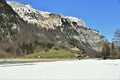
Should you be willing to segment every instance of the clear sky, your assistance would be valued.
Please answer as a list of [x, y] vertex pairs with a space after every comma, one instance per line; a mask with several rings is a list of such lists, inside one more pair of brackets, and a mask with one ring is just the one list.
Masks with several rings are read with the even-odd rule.
[[[24, 4], [29, 4], [35, 8], [39, 10], [46, 11], [59, 14], [62, 14], [66, 16], [72, 16], [77, 17], [83, 19], [86, 23], [87, 26], [93, 29], [95, 29], [99, 31], [110, 41], [111, 41], [114, 35], [115, 30], [118, 28], [120, 28], [120, 0], [13, 0], [16, 1], [20, 2]], [[12, 0], [6, 0], [9, 1], [14, 1]]]

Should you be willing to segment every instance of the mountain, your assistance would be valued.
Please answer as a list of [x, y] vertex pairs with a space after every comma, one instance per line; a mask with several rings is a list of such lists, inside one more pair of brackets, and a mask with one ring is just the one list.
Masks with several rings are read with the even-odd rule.
[[33, 28], [32, 26], [28, 24], [19, 17], [17, 13], [15, 13], [11, 7], [4, 1], [6, 0], [2, 0], [1, 2], [0, 0], [0, 57], [9, 57], [16, 56], [20, 54], [21, 55], [25, 52], [22, 52], [26, 50], [23, 49], [22, 51], [22, 47], [28, 43], [28, 44], [32, 42], [32, 40], [34, 40], [32, 29]]
[[79, 50], [80, 51], [85, 51], [88, 56], [94, 57], [98, 56], [102, 49], [103, 42], [107, 40], [106, 39], [102, 34], [101, 35], [98, 31], [88, 28], [83, 20], [73, 17], [69, 17], [58, 14], [54, 14], [49, 12], [45, 12], [38, 10], [34, 9], [32, 6], [28, 5], [24, 5], [18, 2], [8, 2], [8, 4], [4, 1], [6, 0], [1, 0], [3, 1], [0, 1], [0, 25], [0, 56], [4, 57], [4, 53], [5, 54], [9, 55], [6, 57], [13, 56], [22, 56], [26, 54], [30, 54], [37, 51], [48, 49], [52, 47], [63, 48], [69, 50], [71, 50], [71, 48], [76, 48], [76, 46]]

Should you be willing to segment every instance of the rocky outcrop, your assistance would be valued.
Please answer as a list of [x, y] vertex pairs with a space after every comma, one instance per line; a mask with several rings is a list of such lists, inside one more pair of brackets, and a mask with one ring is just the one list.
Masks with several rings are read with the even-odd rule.
[[[5, 57], [4, 54], [11, 54], [15, 56], [20, 54], [20, 55], [24, 53], [21, 46], [23, 46], [24, 43], [32, 43], [33, 38], [32, 35], [33, 33], [31, 29], [29, 29], [33, 27], [32, 26], [26, 23], [19, 17], [17, 13], [15, 13], [11, 7], [7, 4], [6, 3], [5, 1], [0, 1], [0, 55], [3, 57]], [[27, 27], [28, 26], [30, 27]]]
[[1, 0], [0, 2], [3, 3], [7, 2], [5, 0]]
[[[100, 44], [104, 41], [106, 40], [104, 36], [99, 33], [98, 31], [94, 30], [92, 30], [86, 26], [85, 22], [81, 19], [80, 19], [73, 17], [66, 17], [62, 15], [57, 14], [53, 14], [49, 12], [45, 12], [36, 10], [29, 5], [24, 5], [17, 2], [12, 2], [10, 3], [9, 3], [13, 8], [16, 13], [18, 13], [19, 16], [29, 23], [32, 24], [36, 25], [36, 26], [48, 29], [51, 29], [56, 30], [59, 26], [60, 30], [59, 32], [66, 34], [64, 32], [68, 33], [67, 34], [66, 37], [70, 39], [74, 39], [79, 41], [81, 43], [86, 43], [90, 45], [88, 46], [95, 50], [97, 51], [101, 51]], [[21, 5], [23, 6], [18, 6]]]
[[10, 2], [7, 4], [3, 1], [1, 1], [0, 4], [0, 28], [0, 53], [9, 53], [16, 55], [20, 55], [29, 54], [34, 52], [39, 51], [43, 49], [54, 47], [58, 47], [71, 50], [70, 49], [76, 46], [81, 52], [81, 50], [85, 50], [87, 55], [94, 57], [97, 55], [97, 52], [100, 52], [102, 48], [102, 43], [107, 39], [97, 31], [92, 29], [88, 28], [83, 20], [73, 17], [66, 17], [62, 15], [57, 14], [53, 14], [49, 12], [45, 12], [37, 10], [33, 8], [29, 5], [24, 5], [17, 2]]

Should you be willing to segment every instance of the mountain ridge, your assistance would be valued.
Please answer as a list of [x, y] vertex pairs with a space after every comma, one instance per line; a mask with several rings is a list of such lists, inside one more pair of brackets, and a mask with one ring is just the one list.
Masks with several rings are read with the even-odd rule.
[[[106, 40], [106, 38], [101, 34], [98, 31], [88, 28], [83, 20], [73, 17], [64, 17], [63, 15], [55, 14], [47, 12], [39, 11], [35, 9], [28, 5], [26, 6], [22, 4], [14, 3], [14, 7], [12, 7], [13, 3], [12, 5], [10, 2], [8, 4], [1, 2], [0, 3], [1, 4], [5, 6], [0, 6], [1, 10], [0, 13], [5, 15], [0, 15], [1, 19], [2, 22], [0, 24], [1, 29], [3, 32], [3, 33], [1, 31], [0, 35], [1, 42], [0, 43], [0, 47], [2, 47], [0, 51], [1, 55], [3, 52], [5, 53], [14, 55], [19, 56], [21, 55], [22, 56], [26, 54], [30, 54], [34, 52], [35, 52], [52, 48], [52, 47], [56, 48], [63, 48], [64, 46], [64, 49], [71, 50], [71, 48], [77, 47], [79, 49], [79, 53], [81, 53], [82, 50], [86, 52], [86, 54], [92, 57], [95, 57], [101, 54], [98, 53], [101, 52], [104, 40], [105, 42]], [[2, 34], [5, 33], [7, 33], [5, 36]], [[10, 12], [11, 16], [7, 14]], [[4, 26], [3, 29], [1, 26]], [[11, 5], [12, 8], [10, 8]], [[4, 41], [5, 39], [6, 41], [6, 42]]]
[[[65, 19], [71, 26], [73, 26], [72, 28], [77, 28], [75, 27], [74, 26], [74, 24], [80, 27], [81, 27], [92, 30], [93, 32], [101, 36], [103, 35], [98, 32], [99, 31], [93, 30], [91, 29], [86, 26], [85, 22], [81, 19], [75, 18], [77, 17], [65, 16], [57, 14], [54, 14], [50, 12], [45, 12], [38, 10], [34, 9], [33, 7], [29, 5], [31, 7], [28, 7], [28, 5], [24, 5], [24, 7], [21, 7], [17, 8], [13, 6], [16, 4], [14, 1], [14, 3], [10, 2], [12, 3], [9, 3], [16, 13], [18, 13], [19, 17], [20, 15], [22, 19], [23, 17], [23, 20], [27, 21], [29, 23], [36, 24], [40, 27], [43, 27], [44, 29], [44, 27], [48, 29], [51, 28], [49, 29], [54, 29], [58, 26], [62, 26], [62, 20], [64, 24]], [[34, 17], [30, 17], [33, 16], [29, 14], [35, 14], [35, 16]], [[24, 14], [28, 14], [28, 15], [26, 20], [26, 15]], [[23, 12], [21, 13], [20, 14], [21, 8]], [[23, 5], [24, 4], [19, 3], [19, 5]], [[39, 19], [39, 17], [40, 15], [41, 17]], [[36, 19], [37, 16], [38, 18]], [[17, 3], [18, 4], [18, 1]]]
[[[41, 15], [43, 19], [44, 18], [49, 18], [53, 15], [55, 15], [61, 18], [65, 18], [70, 20], [69, 21], [73, 22], [72, 21], [77, 22], [77, 25], [81, 26], [86, 27], [86, 25], [82, 19], [79, 19], [75, 17], [69, 16], [65, 16], [58, 14], [54, 14], [50, 12], [45, 12], [38, 10], [35, 9], [31, 6], [27, 4], [27, 5], [22, 4], [18, 2], [11, 2], [7, 3], [14, 9], [14, 11], [18, 13], [21, 17], [22, 18], [26, 21], [28, 21], [30, 23], [32, 22], [30, 21], [33, 17], [32, 17], [28, 15], [27, 16], [24, 14], [30, 13], [28, 14], [32, 13], [30, 14], [36, 14], [34, 17], [37, 17]], [[34, 21], [32, 23], [34, 24], [37, 23], [38, 24], [39, 23], [38, 19], [33, 18], [35, 19], [31, 20]], [[59, 21], [56, 23], [59, 23], [54, 26], [61, 26], [61, 20], [57, 20]], [[35, 20], [37, 22], [34, 22]], [[23, 6], [18, 6], [21, 5]], [[54, 25], [49, 25], [52, 26]]]

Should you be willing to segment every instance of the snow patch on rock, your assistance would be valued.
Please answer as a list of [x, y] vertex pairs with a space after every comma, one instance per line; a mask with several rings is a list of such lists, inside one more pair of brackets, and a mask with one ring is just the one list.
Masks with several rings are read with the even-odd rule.
[[72, 22], [76, 22], [78, 26], [81, 26], [86, 27], [85, 22], [81, 19], [79, 19], [75, 17], [67, 17], [66, 15], [66, 17], [62, 15], [59, 15], [62, 17], [59, 17], [55, 15], [51, 17], [50, 14], [53, 14], [49, 12], [45, 12], [38, 10], [34, 9], [31, 5], [27, 4], [28, 5], [24, 5], [18, 2], [8, 2], [9, 5], [13, 7], [11, 8], [15, 9], [13, 10], [18, 13], [18, 16], [19, 14], [21, 18], [22, 18], [29, 23], [34, 24], [35, 24], [39, 27], [44, 27], [48, 29], [51, 28], [51, 29], [55, 29], [56, 26], [61, 26], [62, 25], [61, 18], [63, 18], [68, 19], [72, 26]]

